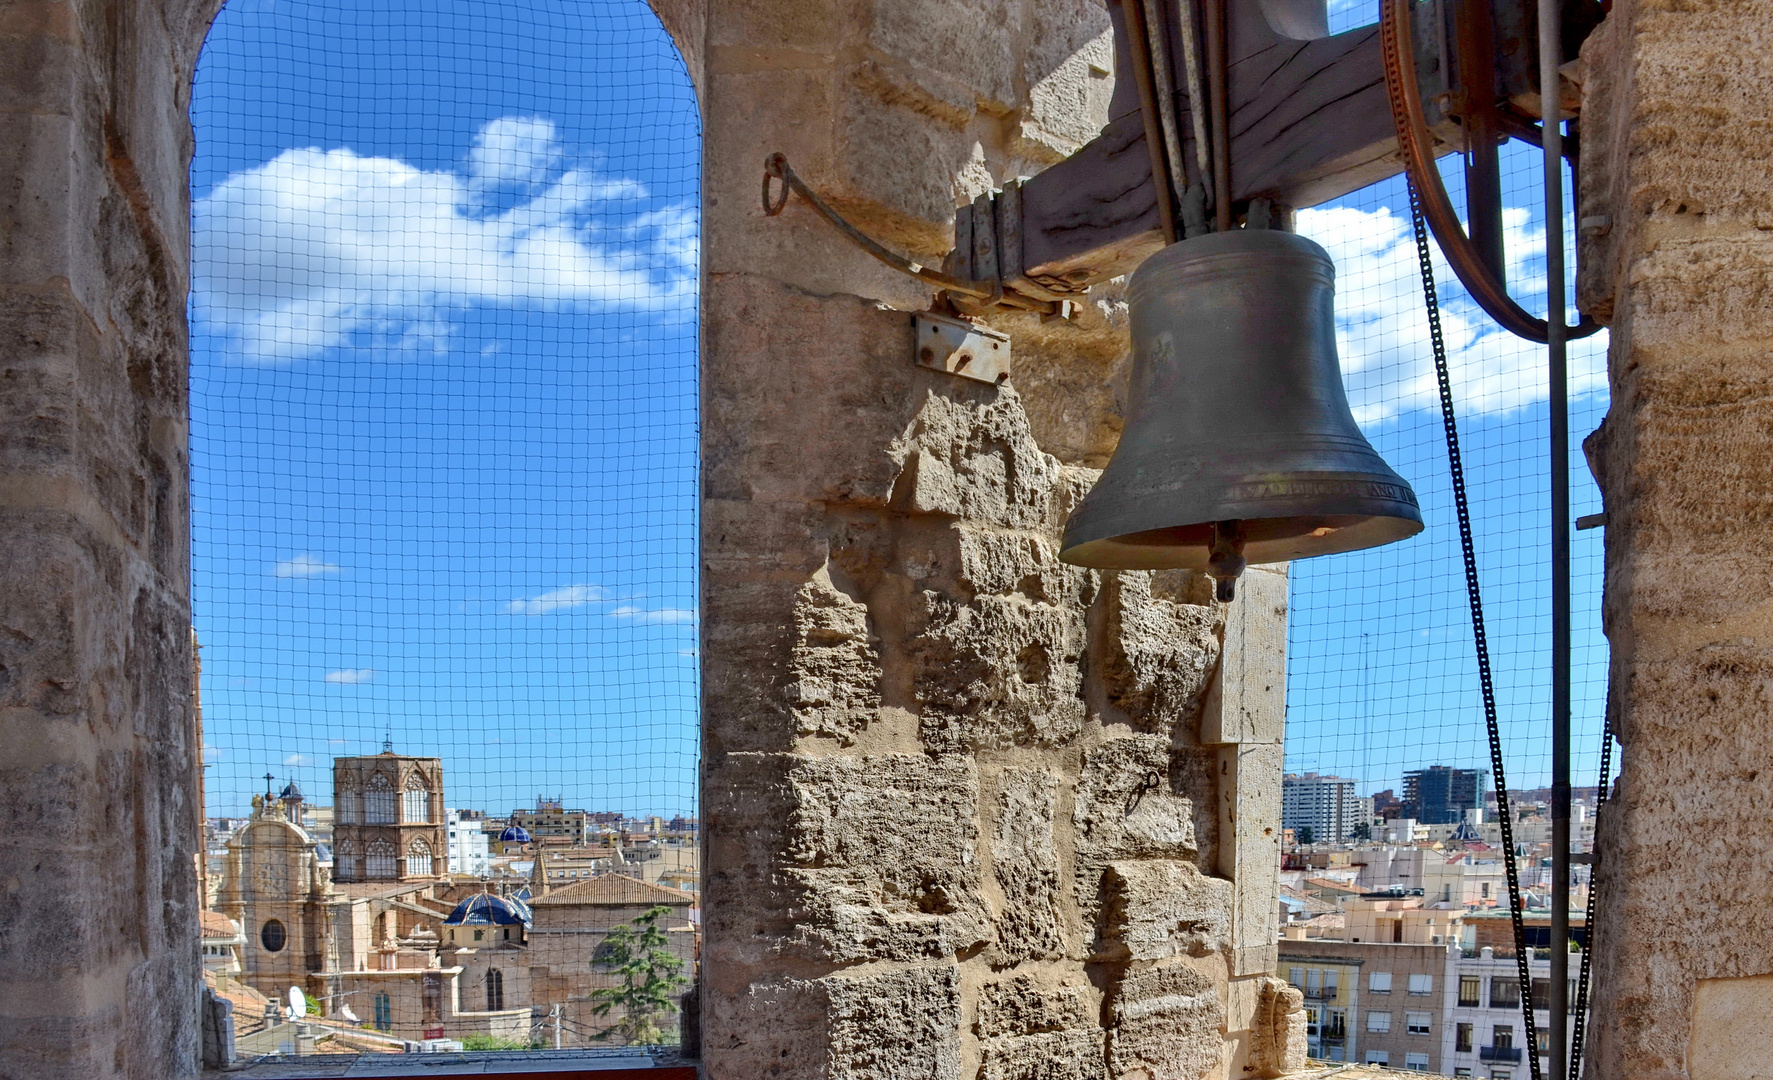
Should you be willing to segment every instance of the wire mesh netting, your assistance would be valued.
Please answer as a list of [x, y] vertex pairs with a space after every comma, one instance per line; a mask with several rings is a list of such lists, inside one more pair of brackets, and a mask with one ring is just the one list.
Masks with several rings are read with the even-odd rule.
[[[420, 819], [448, 817], [448, 872], [486, 881], [494, 894], [528, 888], [544, 838], [557, 885], [608, 873], [694, 890], [698, 704], [696, 528], [699, 121], [693, 90], [674, 44], [642, 0], [233, 0], [215, 22], [198, 69], [193, 104], [192, 440], [195, 628], [200, 642], [212, 891], [223, 914], [250, 918], [225, 847], [260, 795], [293, 782], [307, 797], [301, 816], [340, 885], [444, 874], [444, 855], [421, 868], [403, 832], [384, 853], [358, 832], [380, 821], [375, 793], [335, 792], [335, 760], [392, 752], [432, 790], [413, 806]], [[347, 1001], [367, 1025], [410, 1037], [440, 1029], [522, 1041], [530, 1032], [441, 1023], [432, 1002], [411, 1017], [365, 992]], [[480, 975], [461, 1009], [547, 1009], [539, 991]], [[588, 1035], [612, 1018], [573, 1014], [545, 1030]], [[387, 926], [394, 940], [442, 927], [409, 912]], [[255, 982], [259, 951], [249, 925], [243, 980]], [[321, 968], [335, 972], [365, 958], [318, 952]], [[420, 898], [443, 912], [458, 897], [437, 886]], [[531, 844], [500, 843], [503, 825], [526, 827]]]
[[[1415, 487], [1427, 528], [1415, 539], [1361, 554], [1294, 563], [1289, 657], [1287, 771], [1353, 778], [1359, 795], [1404, 798], [1409, 772], [1437, 767], [1491, 771], [1443, 430], [1405, 182], [1399, 177], [1299, 214], [1299, 230], [1324, 244], [1337, 263], [1338, 344], [1351, 405], [1374, 447]], [[1514, 338], [1486, 318], [1435, 249], [1435, 261], [1497, 689], [1508, 787], [1542, 803], [1550, 774], [1550, 570], [1548, 388], [1545, 347]], [[1578, 531], [1572, 550], [1574, 775], [1577, 787], [1591, 786], [1598, 766], [1608, 653], [1600, 628], [1601, 533]], [[1515, 141], [1502, 149], [1509, 290], [1528, 311], [1545, 315], [1545, 230], [1541, 150]], [[1574, 444], [1598, 425], [1607, 408], [1604, 332], [1570, 344], [1570, 423]], [[1573, 516], [1598, 513], [1599, 495], [1577, 444], [1569, 457]], [[1463, 205], [1463, 169], [1457, 155], [1441, 162], [1454, 205]]]

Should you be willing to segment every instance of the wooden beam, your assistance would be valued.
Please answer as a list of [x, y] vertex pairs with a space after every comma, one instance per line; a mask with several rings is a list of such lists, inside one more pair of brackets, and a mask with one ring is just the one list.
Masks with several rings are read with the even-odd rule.
[[[1274, 9], [1282, 26], [1298, 27], [1285, 17], [1288, 0], [1232, 0], [1228, 11], [1232, 186], [1235, 201], [1260, 196], [1296, 207], [1325, 202], [1402, 171], [1385, 88], [1376, 26], [1307, 41], [1287, 36], [1275, 28], [1264, 9]], [[1073, 156], [1021, 185], [1020, 276], [1053, 293], [1078, 292], [1091, 283], [1126, 273], [1161, 245], [1155, 196], [1139, 110], [1117, 91], [1113, 118], [1101, 135]], [[1178, 69], [1175, 79], [1180, 130], [1191, 133], [1186, 76]], [[1116, 26], [1117, 70], [1124, 71], [1125, 36], [1116, 2], [1110, 4]], [[1191, 137], [1183, 157], [1193, 162]], [[1180, 0], [1184, 11], [1192, 10], [1192, 0]]]

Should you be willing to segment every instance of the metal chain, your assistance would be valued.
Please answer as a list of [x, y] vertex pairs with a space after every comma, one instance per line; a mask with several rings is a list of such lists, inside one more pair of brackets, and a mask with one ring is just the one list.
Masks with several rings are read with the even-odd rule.
[[[1597, 866], [1591, 853], [1589, 889], [1585, 910], [1585, 938], [1574, 1005], [1574, 1016], [1570, 1047], [1569, 1080], [1579, 1080], [1585, 1041], [1586, 1021], [1591, 985], [1591, 969], [1596, 937], [1595, 917], [1597, 887], [1596, 872]], [[1596, 798], [1597, 811], [1607, 801], [1610, 782], [1610, 760], [1613, 739], [1610, 702], [1604, 713], [1602, 746]]]
[[1526, 1044], [1533, 1080], [1542, 1080], [1531, 994], [1532, 983], [1525, 945], [1521, 898], [1493, 682], [1474, 543], [1443, 332], [1426, 226], [1417, 189], [1412, 181], [1408, 185], [1412, 220], [1429, 325], [1463, 558], [1465, 577], [1493, 772], [1495, 780]]

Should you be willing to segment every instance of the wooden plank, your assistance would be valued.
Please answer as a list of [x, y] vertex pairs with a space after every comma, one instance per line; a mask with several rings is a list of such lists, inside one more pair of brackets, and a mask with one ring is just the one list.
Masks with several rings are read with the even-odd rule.
[[[1233, 0], [1229, 17], [1233, 195], [1238, 200], [1262, 196], [1299, 207], [1330, 200], [1401, 171], [1385, 88], [1376, 26], [1304, 42], [1282, 36], [1271, 27], [1256, 0]], [[1127, 272], [1160, 246], [1157, 209], [1139, 111], [1135, 108], [1114, 118], [1096, 141], [1022, 185], [1022, 255], [1026, 276], [1051, 290], [1070, 291]], [[1182, 132], [1190, 131], [1185, 76], [1177, 71], [1177, 111]], [[1124, 48], [1124, 32], [1116, 25], [1117, 47]], [[1192, 162], [1192, 138], [1184, 156]]]

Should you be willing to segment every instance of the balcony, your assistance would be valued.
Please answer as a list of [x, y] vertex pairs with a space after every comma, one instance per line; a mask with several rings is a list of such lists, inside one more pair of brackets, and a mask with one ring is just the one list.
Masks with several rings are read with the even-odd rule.
[[1522, 1049], [1510, 1046], [1485, 1046], [1479, 1048], [1479, 1057], [1482, 1062], [1496, 1062], [1519, 1063], [1522, 1059]]

